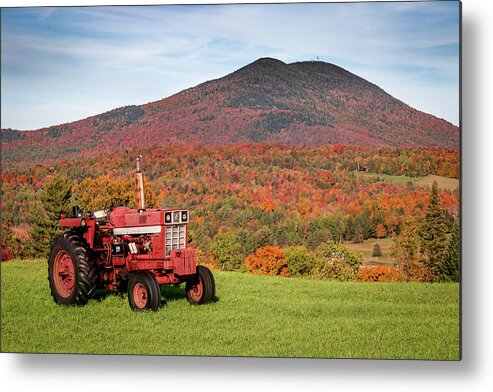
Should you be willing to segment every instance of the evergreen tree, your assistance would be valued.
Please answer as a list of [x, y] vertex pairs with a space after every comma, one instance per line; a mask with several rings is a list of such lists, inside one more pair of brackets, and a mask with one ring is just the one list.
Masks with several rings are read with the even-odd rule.
[[72, 194], [71, 190], [72, 188], [72, 183], [68, 178], [60, 176], [56, 176], [46, 183], [44, 193], [42, 199], [42, 203], [45, 210], [46, 210], [48, 219], [52, 222], [53, 226], [58, 226], [58, 222], [62, 213], [68, 214], [70, 211], [70, 206]]
[[377, 243], [375, 243], [373, 249], [372, 253], [372, 257], [382, 257], [382, 251], [380, 245]]
[[444, 261], [447, 256], [448, 241], [447, 236], [447, 227], [444, 218], [444, 211], [441, 205], [439, 194], [438, 183], [434, 181], [431, 192], [430, 200], [428, 206], [424, 222], [421, 227], [420, 234], [422, 251], [426, 257], [426, 262], [432, 277], [432, 281], [436, 281], [440, 279], [440, 266]]
[[30, 239], [26, 245], [22, 257], [43, 257], [48, 255], [51, 246], [52, 236], [52, 227], [46, 211], [41, 204], [36, 204], [31, 213], [31, 219], [33, 223], [30, 235]]
[[456, 218], [453, 228], [451, 237], [449, 243], [447, 255], [444, 260], [440, 267], [441, 272], [441, 276], [444, 281], [459, 282], [460, 276], [460, 235], [459, 222]]
[[60, 215], [63, 213], [68, 214], [70, 211], [71, 192], [72, 184], [70, 180], [65, 177], [56, 176], [46, 183], [41, 199], [41, 205], [38, 204], [33, 210], [31, 216], [33, 223], [31, 234], [31, 239], [28, 244], [26, 251], [26, 256], [35, 257], [43, 257], [48, 254], [54, 237], [62, 231], [59, 225]]
[[271, 230], [268, 226], [263, 226], [255, 233], [256, 245], [256, 246], [255, 250], [261, 247], [267, 246], [268, 245], [272, 245], [273, 239], [273, 234]]

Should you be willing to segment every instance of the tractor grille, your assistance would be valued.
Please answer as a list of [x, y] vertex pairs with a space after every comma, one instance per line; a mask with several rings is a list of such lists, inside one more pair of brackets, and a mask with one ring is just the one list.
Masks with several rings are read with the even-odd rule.
[[166, 226], [165, 241], [165, 256], [168, 257], [172, 249], [186, 249], [186, 225], [170, 225]]

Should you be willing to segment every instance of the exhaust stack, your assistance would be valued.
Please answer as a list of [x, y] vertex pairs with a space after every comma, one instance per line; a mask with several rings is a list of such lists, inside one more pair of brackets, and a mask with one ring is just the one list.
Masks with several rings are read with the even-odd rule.
[[140, 212], [141, 211], [145, 210], [145, 198], [143, 180], [143, 175], [140, 168], [140, 161], [142, 157], [142, 155], [141, 155], [136, 158], [136, 202], [137, 208]]

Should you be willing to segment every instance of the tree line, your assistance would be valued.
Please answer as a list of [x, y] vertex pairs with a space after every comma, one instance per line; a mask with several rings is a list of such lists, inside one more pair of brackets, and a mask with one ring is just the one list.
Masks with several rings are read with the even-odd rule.
[[[430, 238], [444, 245], [457, 236], [459, 200], [458, 190], [418, 187], [411, 184], [391, 183], [378, 174], [399, 175], [426, 174], [458, 176], [458, 151], [442, 149], [383, 148], [379, 149], [336, 145], [298, 147], [275, 144], [254, 144], [217, 147], [151, 147], [143, 151], [123, 150], [112, 155], [67, 161], [57, 164], [36, 165], [21, 169], [14, 168], [2, 173], [2, 260], [14, 257], [45, 257], [53, 235], [58, 229], [55, 218], [76, 203], [85, 210], [97, 210], [119, 205], [134, 206], [133, 158], [141, 152], [145, 155], [146, 198], [148, 206], [186, 208], [191, 210], [190, 230], [194, 244], [201, 252], [205, 261], [215, 260], [217, 267], [227, 269], [229, 265], [240, 265], [245, 269], [245, 259], [262, 247], [273, 246], [283, 250], [302, 247], [313, 254], [324, 244], [344, 245], [349, 242], [359, 242], [372, 238], [396, 238], [396, 252], [409, 279], [416, 280], [431, 280], [430, 276], [436, 273], [437, 257], [442, 261], [449, 250], [429, 245]], [[221, 248], [230, 250], [223, 260], [218, 253]], [[430, 205], [437, 205], [438, 214], [429, 212]], [[360, 175], [360, 171], [375, 172], [372, 176]]]
[[[357, 241], [372, 236], [385, 236], [384, 232], [372, 232], [368, 213], [347, 218], [339, 214], [313, 219], [304, 224], [300, 218], [292, 217], [286, 221], [283, 215], [260, 209], [245, 218], [242, 226], [242, 215], [235, 214], [236, 229], [222, 227], [213, 233], [207, 219], [199, 217], [191, 228], [191, 235], [198, 247], [201, 261], [223, 270], [236, 271], [248, 271], [254, 273], [285, 276], [306, 276], [323, 279], [348, 280], [366, 279], [361, 277], [359, 269], [362, 263], [361, 257], [344, 246], [344, 237], [350, 235]], [[450, 225], [450, 215], [442, 206], [438, 184], [434, 181], [424, 215], [407, 216], [399, 234], [395, 233], [395, 254], [399, 262], [399, 270], [396, 280], [405, 280], [430, 282], [459, 280], [460, 244], [459, 221], [456, 216]], [[22, 242], [13, 235], [11, 226], [5, 221], [2, 226], [2, 260], [18, 257], [43, 257], [47, 255], [53, 239], [62, 229], [57, 225], [61, 214], [70, 212], [71, 205], [77, 201], [92, 210], [94, 206], [127, 205], [131, 206], [132, 183], [123, 181], [114, 181], [107, 176], [104, 180], [107, 184], [105, 188], [91, 187], [82, 180], [81, 185], [85, 192], [75, 197], [71, 180], [61, 176], [55, 176], [46, 183], [41, 193], [40, 202], [31, 212], [32, 225], [28, 239]], [[227, 221], [238, 208], [230, 199], [227, 208], [218, 210]], [[156, 206], [155, 195], [147, 191], [149, 206]], [[248, 223], [255, 221], [264, 224], [250, 229]], [[389, 271], [384, 272], [379, 280], [388, 279]], [[207, 213], [214, 213], [213, 209]]]

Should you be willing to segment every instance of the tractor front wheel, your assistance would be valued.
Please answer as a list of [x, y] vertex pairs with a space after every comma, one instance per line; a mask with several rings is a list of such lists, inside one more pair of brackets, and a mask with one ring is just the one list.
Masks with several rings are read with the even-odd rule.
[[57, 237], [52, 245], [48, 261], [48, 277], [50, 284], [51, 293], [56, 303], [68, 305], [85, 305], [91, 297], [96, 289], [97, 277], [97, 265], [89, 259], [88, 251], [79, 235], [73, 232], [65, 232]]
[[159, 285], [154, 275], [147, 271], [142, 271], [133, 274], [128, 283], [128, 296], [130, 307], [135, 311], [151, 310], [155, 311], [158, 309], [161, 302], [161, 293]]
[[207, 267], [201, 266], [197, 266], [197, 272], [195, 277], [191, 280], [186, 282], [186, 293], [187, 299], [190, 304], [204, 304], [209, 303], [213, 301], [215, 296], [215, 281], [212, 273]]

